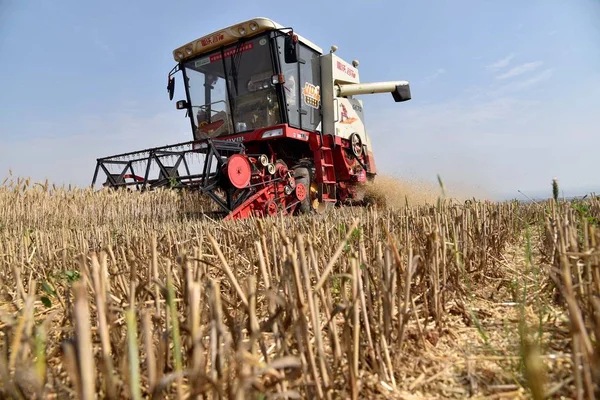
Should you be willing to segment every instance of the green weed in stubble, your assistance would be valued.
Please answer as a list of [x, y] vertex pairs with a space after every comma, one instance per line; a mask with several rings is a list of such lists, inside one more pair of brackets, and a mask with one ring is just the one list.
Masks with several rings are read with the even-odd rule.
[[41, 323], [35, 327], [35, 345], [34, 349], [35, 357], [35, 370], [37, 375], [39, 387], [41, 393], [43, 387], [46, 383], [46, 371], [47, 369], [46, 362], [47, 364], [46, 357], [47, 335], [45, 323]]
[[52, 302], [50, 298], [51, 297], [56, 297], [57, 295], [56, 291], [55, 290], [47, 281], [43, 281], [42, 284], [42, 290], [48, 295], [46, 296], [41, 296], [40, 299], [43, 304], [46, 308], [48, 308], [52, 307]]
[[[352, 250], [352, 246], [358, 243], [360, 239], [363, 232], [362, 227], [356, 227], [351, 233], [347, 242], [343, 250], [343, 254], [346, 255]], [[346, 236], [348, 228], [347, 224], [344, 223], [339, 225], [337, 229], [339, 234], [339, 237], [342, 238]]]
[[182, 352], [181, 339], [179, 325], [179, 316], [175, 300], [176, 296], [174, 287], [171, 267], [171, 263], [167, 262], [167, 303], [170, 311], [172, 330], [172, 338], [174, 350], [173, 354], [175, 366], [175, 373], [178, 374], [178, 381], [177, 388], [179, 393], [181, 393], [181, 379], [179, 376], [183, 370]]
[[535, 306], [538, 316], [537, 340], [531, 340], [532, 329], [527, 322], [525, 309], [528, 301], [530, 291], [527, 279], [522, 279], [523, 284], [522, 295], [519, 302], [519, 353], [520, 357], [519, 362], [519, 371], [525, 378], [527, 386], [531, 391], [532, 395], [535, 400], [541, 399], [545, 397], [545, 385], [547, 381], [543, 363], [540, 356], [542, 346], [544, 309], [541, 300], [541, 290], [539, 269], [534, 266], [530, 227], [526, 225], [525, 236], [525, 271], [522, 272], [526, 277], [533, 276], [533, 291]]
[[555, 177], [552, 182], [552, 188], [553, 198], [555, 203], [558, 203], [559, 192], [559, 188], [557, 179]]
[[42, 281], [41, 288], [44, 295], [40, 296], [40, 300], [46, 308], [51, 308], [53, 304], [53, 300], [59, 300], [56, 288], [60, 286], [61, 284], [66, 282], [68, 288], [74, 283], [80, 280], [81, 277], [79, 271], [73, 270], [66, 270], [68, 271], [52, 272], [48, 275], [46, 280]]
[[137, 329], [136, 316], [133, 304], [126, 310], [125, 314], [127, 329], [129, 363], [131, 394], [132, 399], [137, 400], [141, 400], [141, 389], [139, 355], [137, 335]]
[[437, 177], [438, 183], [440, 187], [442, 194], [442, 196], [437, 198], [437, 204], [438, 210], [441, 210], [441, 208], [443, 200], [444, 199], [446, 198], [446, 194], [444, 184], [440, 175], [438, 173]]

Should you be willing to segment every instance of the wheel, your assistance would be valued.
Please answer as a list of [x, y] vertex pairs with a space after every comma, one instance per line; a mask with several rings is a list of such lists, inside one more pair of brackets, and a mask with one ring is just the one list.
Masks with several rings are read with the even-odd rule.
[[265, 210], [266, 215], [270, 216], [274, 216], [278, 214], [279, 208], [276, 202], [272, 200], [270, 200], [266, 203]]
[[362, 145], [362, 141], [360, 137], [357, 133], [353, 133], [350, 137], [351, 149], [355, 157], [359, 158], [362, 156], [363, 150]]
[[307, 166], [302, 165], [294, 168], [294, 178], [297, 184], [302, 183], [307, 191], [307, 195], [305, 197], [300, 203], [298, 207], [298, 214], [306, 214], [312, 211], [310, 190], [312, 181], [310, 170]]

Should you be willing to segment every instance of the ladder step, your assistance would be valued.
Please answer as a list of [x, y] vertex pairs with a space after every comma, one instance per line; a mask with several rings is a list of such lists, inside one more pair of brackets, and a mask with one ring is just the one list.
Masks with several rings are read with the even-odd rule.
[[331, 150], [331, 148], [326, 146], [322, 146], [321, 149], [324, 150]]
[[326, 184], [335, 184], [336, 182], [337, 181], [323, 179], [323, 183]]
[[333, 164], [326, 163], [322, 163], [322, 166], [325, 167], [333, 167]]

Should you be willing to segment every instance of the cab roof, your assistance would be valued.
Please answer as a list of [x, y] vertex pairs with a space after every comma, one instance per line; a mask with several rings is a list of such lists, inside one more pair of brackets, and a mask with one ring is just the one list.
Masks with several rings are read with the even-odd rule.
[[[257, 17], [230, 26], [211, 33], [197, 39], [177, 48], [173, 52], [173, 57], [177, 62], [200, 55], [220, 47], [234, 43], [243, 38], [249, 38], [268, 31], [287, 28], [270, 19], [263, 17]], [[299, 41], [323, 55], [323, 50], [315, 44], [299, 35], [297, 35]]]

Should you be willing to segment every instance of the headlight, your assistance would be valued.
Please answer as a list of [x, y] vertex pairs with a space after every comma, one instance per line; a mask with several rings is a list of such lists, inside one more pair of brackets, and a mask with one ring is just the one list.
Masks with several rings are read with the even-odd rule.
[[283, 134], [283, 129], [281, 128], [277, 128], [279, 129], [270, 130], [263, 133], [261, 137], [264, 138], [276, 137], [284, 135]]

